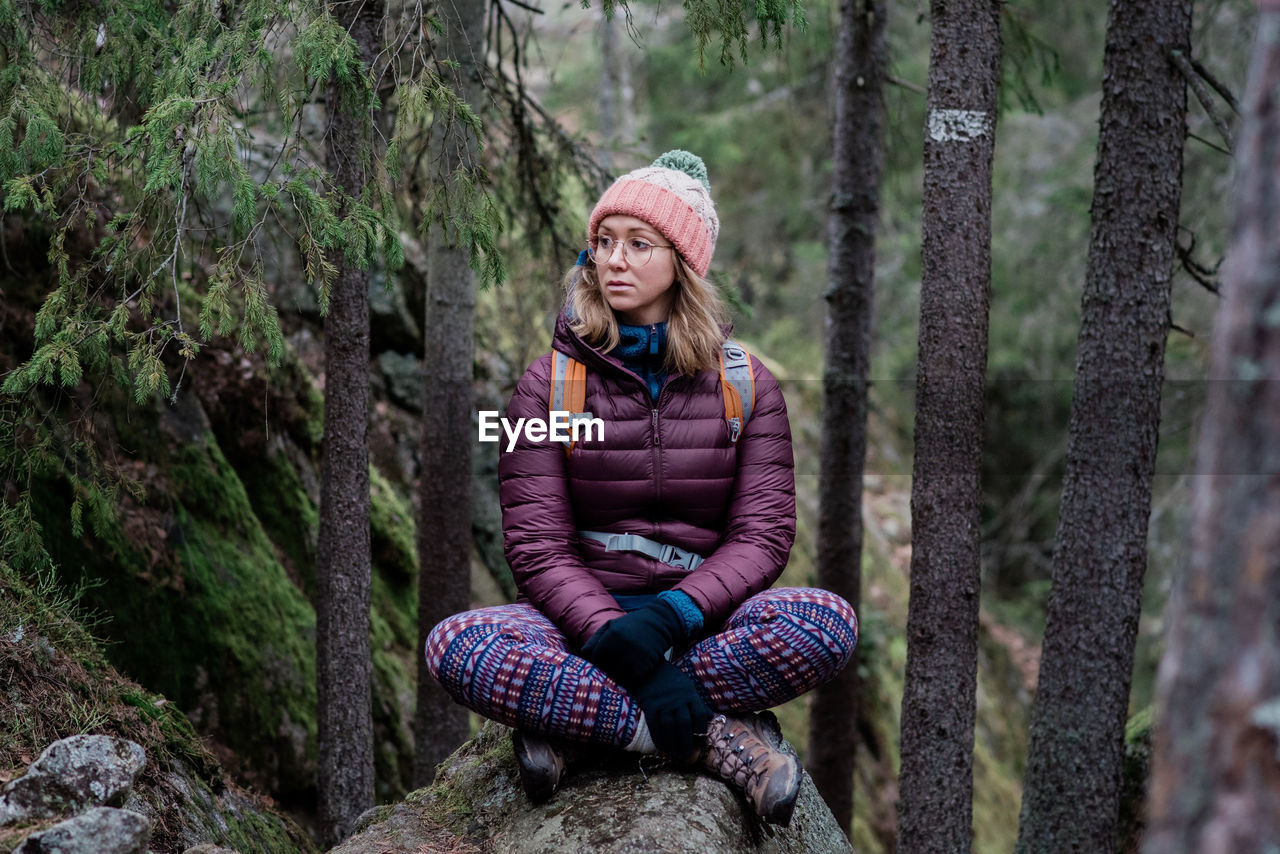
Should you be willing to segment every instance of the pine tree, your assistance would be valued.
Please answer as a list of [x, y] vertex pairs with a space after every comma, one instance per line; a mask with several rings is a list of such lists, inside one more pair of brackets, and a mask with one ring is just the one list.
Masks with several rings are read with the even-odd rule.
[[324, 6], [306, 2], [284, 6], [257, 0], [219, 4], [190, 0], [175, 5], [113, 0], [92, 6], [0, 1], [0, 41], [6, 48], [0, 75], [0, 177], [6, 214], [33, 240], [46, 239], [54, 279], [35, 323], [35, 352], [4, 380], [6, 424], [26, 425], [0, 436], [0, 469], [20, 487], [17, 500], [7, 505], [0, 523], [21, 567], [47, 562], [31, 510], [30, 485], [38, 475], [61, 477], [79, 497], [70, 510], [77, 535], [83, 520], [109, 519], [120, 488], [136, 489], [117, 468], [101, 462], [86, 413], [63, 390], [114, 382], [128, 386], [139, 404], [179, 395], [185, 372], [211, 337], [235, 335], [240, 345], [278, 363], [285, 348], [258, 248], [275, 222], [284, 222], [326, 311], [336, 271], [333, 255], [341, 250], [365, 265], [379, 254], [393, 267], [399, 260], [398, 230], [386, 227], [389, 199], [371, 184], [366, 202], [338, 212], [330, 171], [309, 156], [309, 142], [297, 118], [331, 76], [350, 86], [366, 85], [350, 38]]
[[[425, 384], [420, 483], [419, 553], [423, 557], [419, 583], [419, 649], [424, 649], [427, 635], [437, 622], [469, 607], [472, 528], [473, 373], [475, 289], [468, 251], [456, 222], [445, 205], [428, 227], [428, 283], [424, 324], [425, 356]], [[438, 114], [432, 128], [431, 157], [437, 171], [437, 181], [453, 195], [461, 195], [459, 186], [472, 186], [479, 172], [481, 130], [475, 114], [482, 95], [485, 0], [459, 0], [438, 10], [445, 30], [439, 58], [452, 64], [442, 74], [460, 99], [454, 111]], [[432, 781], [435, 767], [468, 737], [467, 710], [453, 701], [426, 669], [424, 657], [419, 658], [414, 782], [421, 787]]]
[[993, 0], [934, 1], [931, 5], [932, 25], [924, 183], [921, 303], [911, 512], [913, 531], [907, 630], [908, 651], [902, 712], [898, 851], [904, 854], [969, 851], [972, 831], [972, 784], [979, 592], [980, 472], [990, 279], [991, 181], [1001, 46], [998, 3]]
[[1110, 850], [1115, 843], [1129, 694], [1146, 562], [1147, 535], [1160, 417], [1160, 404], [1182, 181], [1182, 152], [1186, 129], [1186, 83], [1170, 59], [1174, 51], [1190, 52], [1191, 4], [1185, 0], [1116, 0], [1110, 7], [1104, 63], [1103, 92], [1090, 243], [1062, 502], [1054, 551], [1052, 583], [1033, 718], [1017, 851], [1027, 854]]
[[[322, 843], [330, 847], [345, 839], [357, 817], [374, 804], [374, 780], [370, 630], [371, 575], [368, 425], [369, 413], [369, 338], [368, 263], [356, 254], [344, 251], [337, 268], [324, 330], [325, 354], [325, 401], [316, 601], [317, 627], [318, 813]], [[340, 215], [359, 204], [376, 153], [373, 128], [374, 99], [372, 65], [383, 45], [384, 6], [380, 0], [336, 0], [330, 4], [338, 24], [353, 40], [359, 65], [359, 86], [349, 86], [336, 74], [331, 78], [326, 107], [329, 123], [327, 165], [342, 196]]]
[[[874, 290], [875, 241], [879, 212], [879, 192], [883, 159], [885, 109], [882, 94], [887, 65], [885, 38], [886, 5], [880, 0], [843, 0], [835, 58], [835, 107], [833, 123], [833, 188], [828, 217], [827, 335], [823, 409], [818, 547], [818, 584], [844, 597], [857, 611], [860, 601], [862, 542], [862, 482], [866, 451], [867, 395], [870, 354], [870, 324]], [[816, 690], [811, 705], [808, 769], [839, 824], [850, 833], [853, 809], [853, 778], [858, 713], [858, 664], [856, 654], [836, 680]]]

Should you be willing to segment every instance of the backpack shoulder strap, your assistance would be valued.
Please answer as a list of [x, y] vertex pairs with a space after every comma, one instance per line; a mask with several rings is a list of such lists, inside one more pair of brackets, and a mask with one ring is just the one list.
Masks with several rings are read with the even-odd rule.
[[[587, 373], [585, 364], [557, 350], [552, 350], [552, 371], [548, 406], [549, 412], [563, 411], [569, 413], [570, 421], [585, 411]], [[571, 440], [565, 446], [566, 457], [570, 454], [575, 443]]]
[[742, 346], [727, 338], [722, 345], [720, 357], [720, 377], [725, 406], [725, 416], [730, 425], [730, 440], [736, 443], [750, 418], [754, 407], [754, 374], [749, 354]]

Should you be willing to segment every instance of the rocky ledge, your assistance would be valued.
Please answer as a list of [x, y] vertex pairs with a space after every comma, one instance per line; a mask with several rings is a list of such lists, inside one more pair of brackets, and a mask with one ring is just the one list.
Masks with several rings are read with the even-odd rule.
[[806, 776], [790, 827], [782, 829], [762, 823], [742, 797], [718, 780], [694, 770], [661, 763], [652, 757], [602, 751], [572, 760], [561, 788], [547, 805], [531, 805], [521, 790], [508, 729], [488, 722], [479, 733], [441, 765], [434, 785], [410, 794], [403, 802], [370, 810], [358, 821], [356, 833], [329, 854], [417, 854], [421, 852], [488, 854], [544, 854], [549, 851], [603, 854], [768, 854], [776, 851], [791, 854], [852, 854], [852, 849], [810, 780]]

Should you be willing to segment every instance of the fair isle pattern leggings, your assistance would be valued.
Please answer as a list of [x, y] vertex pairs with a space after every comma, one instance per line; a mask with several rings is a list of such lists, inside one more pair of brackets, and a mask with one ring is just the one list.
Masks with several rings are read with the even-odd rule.
[[[513, 604], [464, 612], [441, 621], [429, 635], [425, 653], [430, 672], [457, 702], [486, 717], [509, 726], [554, 737], [625, 748], [636, 735], [641, 710], [620, 686], [589, 662], [571, 652], [568, 642], [552, 622], [529, 604]], [[721, 632], [701, 640], [673, 661], [677, 667], [692, 678], [714, 711], [732, 714], [764, 710], [792, 699], [832, 679], [847, 662], [857, 641], [857, 618], [848, 603], [828, 591], [809, 588], [779, 588], [752, 597], [734, 612]]]

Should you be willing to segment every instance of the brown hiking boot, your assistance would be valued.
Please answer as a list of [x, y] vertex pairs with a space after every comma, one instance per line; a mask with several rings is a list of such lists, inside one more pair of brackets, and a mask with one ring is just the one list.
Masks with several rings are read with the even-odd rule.
[[565, 763], [563, 753], [551, 742], [542, 736], [517, 730], [512, 734], [512, 745], [518, 765], [522, 786], [531, 802], [539, 804], [550, 799], [558, 786], [564, 771]]
[[773, 715], [731, 719], [718, 714], [707, 727], [706, 750], [701, 761], [710, 771], [745, 793], [760, 817], [767, 822], [783, 826], [789, 825], [797, 799], [803, 772], [795, 756], [781, 751], [781, 734]]

